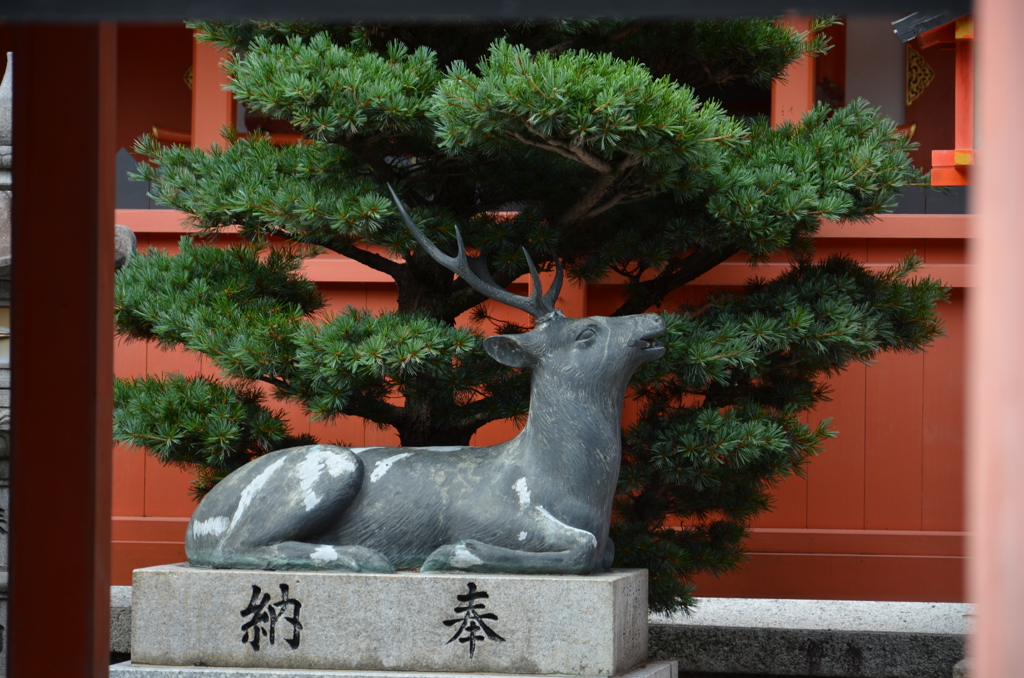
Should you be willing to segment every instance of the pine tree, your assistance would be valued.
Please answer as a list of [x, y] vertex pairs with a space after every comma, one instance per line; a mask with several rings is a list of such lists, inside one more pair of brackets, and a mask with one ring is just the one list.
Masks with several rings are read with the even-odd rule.
[[[118, 273], [116, 315], [121, 335], [206, 354], [222, 378], [166, 376], [120, 381], [116, 387], [116, 438], [194, 471], [198, 495], [255, 455], [313, 440], [292, 434], [273, 400], [299, 402], [313, 418], [356, 416], [397, 431], [403, 445], [462, 445], [486, 422], [526, 416], [528, 375], [496, 364], [481, 349], [483, 326], [455, 327], [455, 317], [480, 305], [484, 297], [417, 250], [385, 188], [392, 184], [423, 229], [447, 252], [455, 251], [455, 227], [487, 260], [496, 282], [506, 286], [527, 270], [522, 248], [544, 269], [559, 258], [571, 279], [594, 282], [613, 272], [625, 279], [617, 315], [661, 309], [668, 323], [666, 358], [644, 365], [633, 381], [641, 415], [624, 432], [624, 458], [615, 517], [616, 565], [650, 569], [652, 610], [671, 610], [689, 603], [695, 572], [727, 572], [741, 561], [745, 527], [768, 506], [771, 485], [800, 469], [832, 433], [827, 422], [808, 427], [800, 416], [828, 396], [821, 380], [883, 351], [918, 351], [942, 332], [935, 307], [947, 291], [935, 280], [914, 278], [915, 257], [884, 273], [872, 273], [848, 257], [815, 258], [813, 237], [822, 221], [863, 221], [891, 207], [905, 186], [923, 182], [908, 158], [909, 142], [863, 100], [835, 110], [818, 106], [799, 123], [771, 128], [765, 120], [730, 116], [709, 94], [736, 85], [765, 88], [800, 54], [824, 52], [828, 41], [762, 20], [681, 22], [571, 21], [442, 25], [195, 24], [210, 42], [233, 48], [229, 89], [249, 109], [290, 124], [307, 142], [276, 147], [266, 135], [226, 133], [224, 144], [206, 151], [139, 140], [140, 177], [150, 181], [155, 200], [189, 214], [196, 232], [174, 257], [151, 250]], [[399, 311], [376, 314], [357, 309], [326, 315], [319, 291], [297, 271], [303, 258], [324, 250], [343, 254], [395, 279]], [[756, 263], [783, 256], [793, 265], [785, 276], [677, 304], [668, 296], [723, 261], [737, 256]], [[213, 237], [235, 224], [243, 244], [223, 247]]]

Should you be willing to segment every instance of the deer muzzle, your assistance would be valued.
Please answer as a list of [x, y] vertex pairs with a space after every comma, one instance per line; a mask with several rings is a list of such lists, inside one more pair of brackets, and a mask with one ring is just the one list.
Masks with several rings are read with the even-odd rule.
[[655, 338], [638, 338], [632, 342], [631, 346], [643, 350], [647, 350], [653, 348], [664, 348]]
[[662, 336], [666, 329], [664, 321], [661, 316], [654, 314], [646, 314], [641, 317], [649, 327], [643, 328], [641, 336], [633, 340], [629, 345], [633, 348], [640, 350], [645, 354], [645, 360], [649, 360], [661, 357], [665, 353], [665, 348], [657, 339]]

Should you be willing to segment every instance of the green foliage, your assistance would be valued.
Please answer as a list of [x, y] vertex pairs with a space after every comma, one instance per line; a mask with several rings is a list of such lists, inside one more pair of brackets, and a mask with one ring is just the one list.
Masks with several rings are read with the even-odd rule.
[[[944, 288], [933, 279], [908, 279], [919, 262], [912, 257], [890, 271], [876, 276], [848, 258], [835, 256], [818, 263], [799, 261], [789, 272], [769, 282], [753, 283], [741, 294], [727, 293], [712, 297], [700, 313], [667, 315], [669, 339], [665, 359], [645, 365], [636, 385], [642, 415], [624, 434], [624, 461], [614, 530], [619, 556], [629, 562], [641, 562], [652, 549], [648, 536], [653, 534], [688, 553], [682, 563], [692, 571], [724, 573], [739, 565], [744, 524], [770, 507], [770, 488], [777, 480], [799, 471], [809, 458], [819, 452], [825, 439], [835, 436], [826, 419], [810, 427], [801, 416], [816, 403], [829, 398], [817, 378], [839, 372], [852, 361], [868, 362], [882, 350], [912, 351], [935, 338], [934, 301], [944, 298]], [[676, 587], [674, 596], [655, 598], [653, 607], [667, 609], [687, 595], [686, 584], [675, 579], [673, 571], [658, 569], [652, 575], [663, 592]], [[681, 531], [665, 527], [682, 521]]]
[[275, 44], [262, 37], [256, 39], [251, 45], [245, 59], [231, 62], [226, 69], [233, 81], [229, 89], [236, 97], [250, 103], [252, 109], [288, 121], [308, 138], [320, 141], [335, 141], [371, 130], [391, 134], [401, 134], [428, 127], [423, 112], [423, 104], [440, 77], [435, 56], [428, 48], [420, 47], [413, 52], [400, 43], [389, 43], [386, 54], [365, 53], [333, 44], [328, 33], [318, 33], [306, 42], [299, 36], [291, 37], [285, 45]]
[[628, 157], [644, 163], [680, 164], [699, 147], [709, 148], [709, 139], [740, 139], [743, 129], [725, 116], [713, 102], [701, 106], [691, 88], [681, 86], [666, 76], [655, 81], [647, 68], [636, 62], [624, 62], [608, 53], [564, 52], [554, 57], [499, 40], [473, 70], [456, 61], [430, 101], [441, 148], [497, 155], [502, 149], [521, 143], [534, 143], [576, 161], [592, 155], [598, 171], [603, 169], [599, 162], [614, 163]]
[[[624, 457], [615, 516], [616, 564], [650, 569], [652, 608], [665, 611], [689, 604], [693, 573], [724, 573], [740, 564], [745, 527], [770, 506], [770, 486], [800, 469], [832, 433], [827, 421], [810, 427], [803, 415], [827, 396], [821, 379], [884, 351], [918, 351], [942, 332], [934, 307], [947, 293], [936, 281], [915, 278], [913, 256], [890, 272], [872, 273], [846, 257], [815, 258], [813, 237], [822, 221], [863, 221], [889, 208], [905, 186], [923, 182], [909, 160], [910, 142], [863, 100], [834, 111], [820, 106], [798, 123], [771, 129], [765, 121], [736, 119], [703, 92], [737, 83], [765, 87], [801, 54], [827, 50], [827, 40], [759, 20], [682, 23], [561, 20], [502, 24], [354, 25], [198, 22], [208, 40], [237, 50], [229, 66], [231, 92], [251, 110], [289, 122], [308, 143], [278, 147], [259, 133], [244, 138], [226, 129], [225, 145], [206, 150], [162, 146], [151, 137], [139, 140], [139, 177], [151, 181], [153, 199], [187, 213], [202, 240], [184, 239], [178, 256], [152, 251], [135, 259], [118, 274], [117, 321], [120, 334], [207, 355], [221, 380], [166, 376], [117, 384], [117, 438], [197, 471], [199, 494], [245, 460], [298, 441], [262, 398], [298, 402], [312, 418], [358, 416], [398, 432], [404, 445], [463, 444], [488, 421], [527, 416], [528, 375], [496, 364], [482, 351], [482, 326], [455, 327], [456, 318], [478, 306], [484, 297], [415, 249], [384, 186], [395, 185], [416, 221], [445, 251], [453, 252], [455, 227], [484, 258], [497, 283], [505, 286], [527, 271], [523, 247], [543, 270], [560, 260], [574, 279], [596, 281], [614, 272], [625, 279], [617, 315], [665, 309], [667, 356], [643, 366], [633, 382], [641, 416], [624, 433]], [[396, 280], [398, 312], [324, 311], [324, 301], [298, 269], [315, 250], [342, 253]], [[789, 262], [787, 274], [676, 307], [668, 295], [732, 256]], [[236, 227], [242, 244], [223, 247], [214, 238]]]
[[264, 396], [258, 389], [214, 382], [200, 377], [189, 378], [176, 374], [160, 378], [154, 377], [115, 381], [115, 438], [124, 443], [146, 449], [166, 463], [177, 465], [195, 472], [197, 477], [192, 488], [197, 495], [202, 495], [227, 474], [256, 457], [276, 449], [314, 443], [309, 435], [292, 435], [282, 413], [269, 410], [263, 405]]

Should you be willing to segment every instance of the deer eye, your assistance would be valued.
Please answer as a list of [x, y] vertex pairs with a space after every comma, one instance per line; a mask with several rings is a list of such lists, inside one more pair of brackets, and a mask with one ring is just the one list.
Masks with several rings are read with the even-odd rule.
[[583, 342], [588, 341], [592, 339], [596, 336], [596, 332], [595, 328], [591, 327], [586, 327], [576, 338], [576, 342]]

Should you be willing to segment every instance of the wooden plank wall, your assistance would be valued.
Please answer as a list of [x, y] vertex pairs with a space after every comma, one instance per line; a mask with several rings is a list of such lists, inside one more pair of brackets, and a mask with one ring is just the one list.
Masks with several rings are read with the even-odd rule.
[[[717, 579], [705, 577], [698, 581], [699, 595], [731, 596], [945, 601], [963, 601], [964, 538], [963, 527], [963, 320], [965, 300], [967, 217], [954, 215], [891, 215], [868, 225], [824, 226], [818, 245], [822, 254], [844, 250], [874, 268], [887, 268], [912, 249], [925, 259], [924, 274], [939, 277], [954, 287], [952, 303], [941, 308], [948, 333], [926, 353], [882, 356], [872, 367], [855, 366], [833, 380], [833, 400], [819, 407], [808, 419], [831, 417], [840, 434], [808, 468], [807, 477], [786, 479], [775, 491], [776, 508], [756, 523], [749, 541], [750, 561], [736, 573]], [[188, 494], [188, 476], [143, 454], [119, 448], [114, 453], [113, 584], [128, 584], [132, 568], [182, 560], [185, 525], [194, 505]], [[394, 288], [381, 275], [334, 255], [307, 265], [307, 274], [319, 283], [334, 310], [350, 305], [377, 310], [394, 308]], [[117, 342], [114, 369], [120, 378], [171, 371], [213, 374], [203, 359], [138, 343]], [[135, 229], [141, 249], [150, 246], [176, 251], [182, 231], [177, 213], [167, 210], [119, 210], [118, 221]], [[293, 422], [325, 440], [358, 446], [398, 444], [394, 433], [351, 418], [329, 425], [307, 422], [295, 406], [283, 406], [294, 413]], [[615, 305], [614, 285], [593, 285], [585, 290], [566, 288], [559, 305], [571, 315], [608, 313]], [[687, 295], [699, 295], [718, 286], [739, 284], [754, 273], [765, 278], [783, 269], [783, 262], [764, 264], [755, 273], [740, 260], [721, 266], [700, 279]], [[476, 444], [505, 440], [515, 432], [509, 423], [495, 422], [477, 434]]]
[[[697, 586], [702, 595], [931, 601], [964, 601], [965, 542], [963, 473], [964, 413], [964, 240], [956, 238], [828, 239], [820, 250], [845, 250], [870, 263], [892, 262], [912, 249], [924, 258], [926, 270], [954, 285], [950, 304], [941, 307], [947, 334], [926, 352], [914, 354], [884, 354], [871, 366], [856, 365], [832, 380], [833, 400], [818, 407], [809, 420], [831, 416], [839, 437], [827, 443], [825, 452], [808, 464], [806, 478], [793, 477], [781, 483], [775, 493], [775, 509], [756, 522], [749, 544], [750, 560], [739, 572], [719, 579], [701, 577]], [[918, 217], [924, 223], [950, 217]]]

